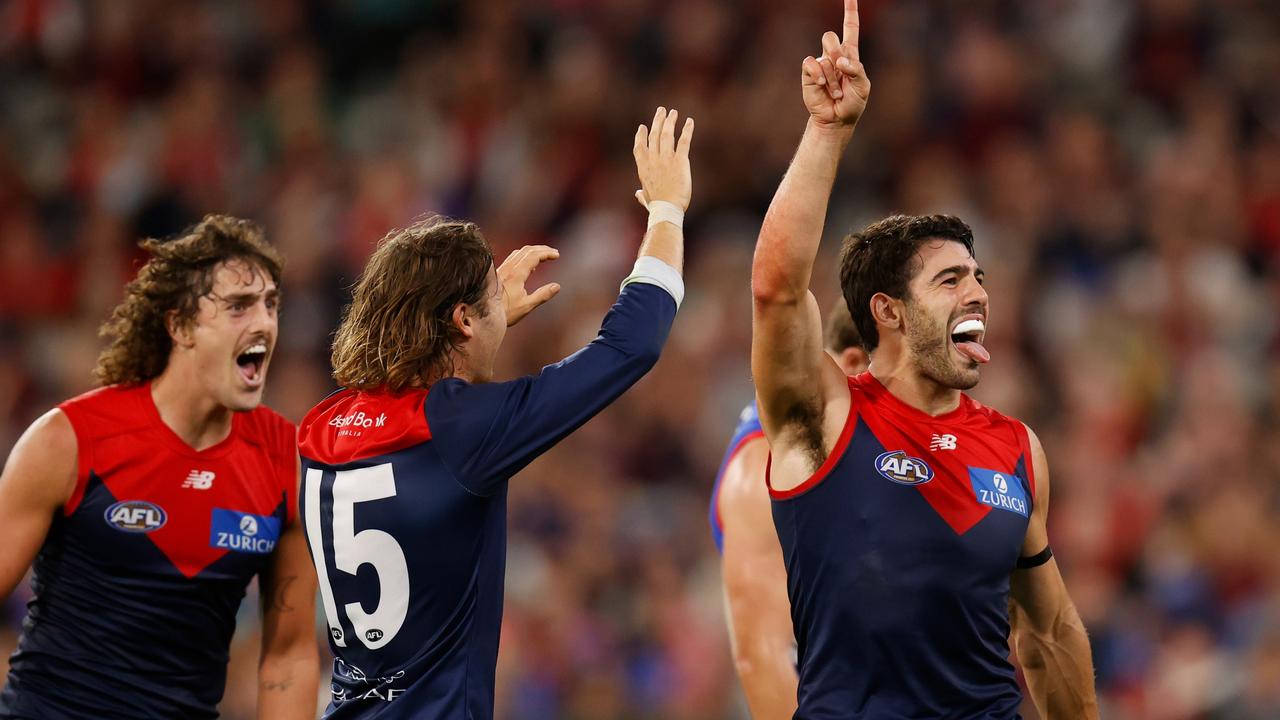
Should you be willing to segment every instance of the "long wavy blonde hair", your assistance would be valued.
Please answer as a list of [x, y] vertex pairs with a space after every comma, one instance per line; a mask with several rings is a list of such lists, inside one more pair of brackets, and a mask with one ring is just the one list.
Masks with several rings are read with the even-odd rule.
[[476, 307], [481, 314], [487, 314], [486, 285], [493, 258], [490, 247], [474, 223], [433, 216], [402, 229], [394, 230], [381, 240], [354, 287], [352, 303], [346, 307], [334, 341], [332, 359], [335, 381], [350, 389], [400, 391], [451, 373], [461, 335], [452, 321], [453, 308], [461, 302]]

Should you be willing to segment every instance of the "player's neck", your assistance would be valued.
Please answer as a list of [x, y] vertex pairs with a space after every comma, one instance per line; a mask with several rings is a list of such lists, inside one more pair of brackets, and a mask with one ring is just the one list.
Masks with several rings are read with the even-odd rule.
[[150, 388], [151, 396], [162, 421], [185, 443], [197, 452], [218, 444], [229, 436], [232, 425], [233, 412], [205, 393], [195, 379], [186, 377], [181, 366], [171, 363], [162, 374], [153, 380]]
[[922, 375], [904, 358], [895, 363], [891, 357], [882, 358], [878, 352], [867, 369], [891, 394], [906, 404], [932, 416], [938, 416], [952, 411], [959, 407], [961, 396], [960, 390], [942, 385], [933, 380]]
[[482, 372], [474, 366], [470, 357], [464, 350], [454, 354], [452, 358], [452, 372], [444, 377], [450, 377], [460, 379], [470, 384], [475, 384], [487, 382], [491, 379], [487, 373]]

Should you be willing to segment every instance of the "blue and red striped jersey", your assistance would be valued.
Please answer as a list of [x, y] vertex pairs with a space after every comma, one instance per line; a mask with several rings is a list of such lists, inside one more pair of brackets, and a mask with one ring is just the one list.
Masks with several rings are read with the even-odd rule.
[[400, 394], [343, 390], [322, 401], [301, 424], [299, 445], [303, 460], [302, 513], [328, 623], [330, 646], [335, 656], [327, 718], [492, 718], [495, 672], [503, 604], [508, 479], [618, 397], [654, 366], [677, 311], [673, 298], [655, 285], [635, 283], [625, 286], [594, 341], [561, 362], [543, 368], [540, 373], [508, 382], [473, 384], [452, 377]]
[[799, 720], [943, 717], [961, 719], [1017, 718], [1021, 696], [1009, 658], [1009, 586], [1029, 522], [1035, 490], [1027, 427], [965, 396], [955, 411], [933, 417], [896, 398], [868, 372], [849, 379], [850, 409], [840, 440], [818, 472], [790, 492], [771, 490], [774, 520], [783, 548], [799, 656]]
[[709, 518], [713, 540], [719, 553], [723, 554], [723, 521], [718, 505], [721, 484], [728, 465], [748, 441], [764, 437], [755, 400], [740, 413], [738, 422], [718, 469], [711, 495]]
[[237, 611], [251, 577], [266, 567], [280, 534], [293, 518], [297, 455], [293, 425], [265, 407], [234, 415], [232, 429], [225, 441], [199, 452], [187, 446], [161, 419], [147, 385], [105, 387], [60, 404], [77, 438], [78, 471], [75, 492], [55, 519], [33, 565], [33, 596], [0, 702], [0, 718], [118, 717], [215, 718], [225, 687], [226, 666]]

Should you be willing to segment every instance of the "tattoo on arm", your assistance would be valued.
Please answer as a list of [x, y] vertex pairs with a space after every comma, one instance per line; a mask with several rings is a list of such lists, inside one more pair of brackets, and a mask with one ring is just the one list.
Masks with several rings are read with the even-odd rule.
[[272, 691], [284, 691], [289, 689], [293, 684], [291, 680], [282, 680], [280, 681], [263, 681], [262, 686], [263, 690]]
[[296, 608], [289, 603], [287, 597], [290, 586], [298, 579], [297, 576], [288, 576], [279, 580], [275, 591], [268, 600], [267, 605], [268, 609], [281, 612], [288, 612], [292, 611]]

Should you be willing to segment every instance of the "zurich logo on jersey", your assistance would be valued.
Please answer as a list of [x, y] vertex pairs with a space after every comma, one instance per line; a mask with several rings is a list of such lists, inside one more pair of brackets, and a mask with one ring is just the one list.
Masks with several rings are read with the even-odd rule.
[[256, 554], [267, 554], [273, 551], [280, 534], [280, 519], [273, 516], [265, 516], [214, 507], [211, 522], [210, 544], [212, 547]]
[[875, 463], [876, 470], [884, 477], [896, 483], [907, 485], [919, 485], [930, 481], [934, 475], [933, 470], [921, 459], [907, 455], [904, 451], [896, 450], [883, 453], [876, 458]]
[[1016, 475], [983, 468], [969, 467], [969, 473], [972, 487], [978, 501], [989, 506], [1028, 517], [1030, 513], [1030, 502], [1027, 490], [1021, 479]]
[[104, 518], [106, 522], [117, 530], [133, 533], [148, 533], [163, 527], [167, 521], [167, 513], [159, 506], [153, 503], [139, 500], [131, 500], [117, 502], [108, 507], [104, 513]]

